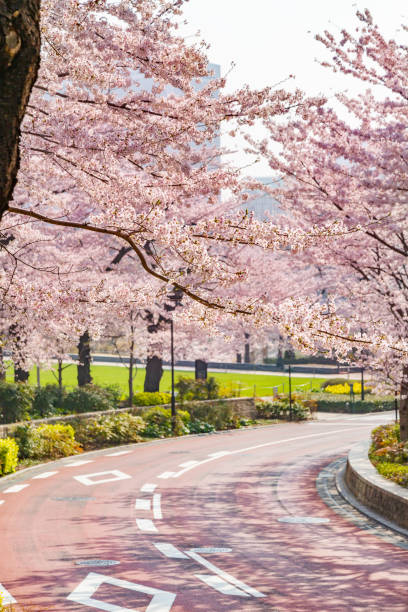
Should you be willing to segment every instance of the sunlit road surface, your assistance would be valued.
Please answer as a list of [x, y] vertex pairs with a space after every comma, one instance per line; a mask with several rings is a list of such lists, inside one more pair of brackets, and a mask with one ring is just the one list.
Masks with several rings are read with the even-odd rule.
[[6, 603], [14, 601], [32, 611], [84, 611], [88, 610], [165, 612], [258, 611], [408, 611], [408, 550], [395, 542], [382, 539], [373, 529], [367, 531], [325, 503], [316, 488], [316, 478], [324, 467], [345, 454], [353, 443], [366, 439], [374, 426], [392, 419], [392, 413], [365, 416], [328, 415], [318, 422], [279, 425], [123, 447], [63, 460], [27, 471], [1, 483], [0, 500], [1, 549], [0, 568], [1, 592]]

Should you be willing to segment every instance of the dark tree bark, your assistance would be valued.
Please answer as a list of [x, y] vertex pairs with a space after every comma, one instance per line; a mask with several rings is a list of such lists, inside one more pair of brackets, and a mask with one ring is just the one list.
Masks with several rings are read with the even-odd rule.
[[90, 369], [91, 365], [91, 361], [90, 338], [88, 331], [85, 331], [80, 337], [79, 342], [77, 346], [78, 350], [79, 362], [77, 368], [77, 374], [78, 386], [83, 386], [92, 383], [92, 378]]
[[249, 339], [250, 335], [247, 333], [245, 333], [245, 338], [247, 341], [244, 346], [244, 363], [250, 363], [250, 348]]
[[31, 91], [37, 76], [40, 58], [40, 31], [39, 27], [40, 9], [40, 0], [0, 0], [0, 220], [13, 194], [20, 159], [19, 154], [20, 125], [24, 115]]
[[144, 392], [158, 392], [160, 388], [160, 382], [163, 372], [162, 363], [162, 359], [154, 355], [147, 358], [146, 367], [146, 371], [144, 385]]
[[400, 404], [399, 408], [400, 428], [400, 437], [401, 441], [406, 442], [408, 441], [408, 366], [406, 365], [403, 369], [403, 376], [401, 384]]
[[13, 340], [13, 351], [12, 358], [14, 365], [14, 382], [27, 382], [29, 376], [29, 372], [25, 370], [23, 366], [25, 361], [24, 349], [25, 345], [25, 339], [21, 329], [17, 324], [10, 325], [9, 332], [10, 338], [14, 339]]
[[2, 347], [0, 347], [0, 381], [5, 381], [6, 377], [6, 371], [4, 363], [4, 352]]
[[24, 383], [28, 381], [29, 376], [29, 372], [21, 368], [17, 365], [15, 365], [14, 372], [14, 381], [17, 383], [21, 382]]

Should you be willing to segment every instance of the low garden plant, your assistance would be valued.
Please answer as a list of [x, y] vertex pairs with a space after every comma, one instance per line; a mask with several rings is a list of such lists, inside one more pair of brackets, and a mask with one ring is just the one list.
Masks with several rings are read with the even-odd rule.
[[165, 404], [169, 404], [171, 401], [171, 396], [169, 393], [159, 392], [142, 392], [134, 394], [133, 401], [133, 405], [138, 406], [152, 406]]
[[372, 431], [372, 442], [369, 453], [369, 458], [380, 474], [402, 486], [408, 487], [408, 442], [401, 442], [400, 437], [400, 427], [398, 423], [379, 426]]
[[292, 406], [290, 406], [289, 398], [282, 398], [271, 401], [265, 400], [257, 400], [256, 403], [257, 417], [263, 419], [289, 420], [291, 416], [293, 420], [298, 421], [307, 420], [310, 416], [310, 409], [299, 397], [294, 396], [292, 403]]
[[3, 476], [10, 473], [14, 472], [16, 470], [18, 462], [18, 453], [19, 449], [16, 442], [13, 438], [9, 438], [0, 439], [0, 475]]
[[15, 428], [13, 432], [13, 436], [18, 445], [19, 453], [18, 451], [19, 459], [55, 459], [76, 454], [82, 452], [82, 447], [75, 438], [75, 433], [74, 429], [71, 425], [61, 424], [44, 424], [37, 426], [26, 424]]
[[91, 450], [97, 448], [122, 444], [142, 442], [146, 424], [145, 420], [141, 416], [137, 416], [124, 412], [119, 412], [115, 414], [105, 415], [95, 418], [91, 418], [73, 425], [75, 432], [75, 438], [85, 450]]

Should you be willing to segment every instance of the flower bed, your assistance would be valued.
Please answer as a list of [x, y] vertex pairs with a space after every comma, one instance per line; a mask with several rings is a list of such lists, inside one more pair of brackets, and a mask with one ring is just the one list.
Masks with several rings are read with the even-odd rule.
[[408, 487], [408, 442], [401, 442], [400, 437], [400, 425], [395, 423], [377, 427], [372, 432], [372, 443], [369, 452], [369, 458], [379, 473], [386, 478], [391, 480], [404, 487]]

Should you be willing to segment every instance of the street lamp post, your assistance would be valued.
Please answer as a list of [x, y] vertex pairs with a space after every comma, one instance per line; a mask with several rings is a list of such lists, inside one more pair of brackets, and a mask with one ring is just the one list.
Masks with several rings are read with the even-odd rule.
[[362, 366], [361, 371], [361, 399], [363, 402], [365, 398], [364, 385], [364, 369]]
[[174, 334], [173, 319], [170, 319], [171, 344], [171, 422], [172, 434], [175, 435], [176, 431], [176, 409], [175, 402], [174, 379]]
[[290, 421], [292, 421], [292, 395], [291, 376], [291, 366], [290, 363], [288, 367], [289, 379], [289, 399]]

